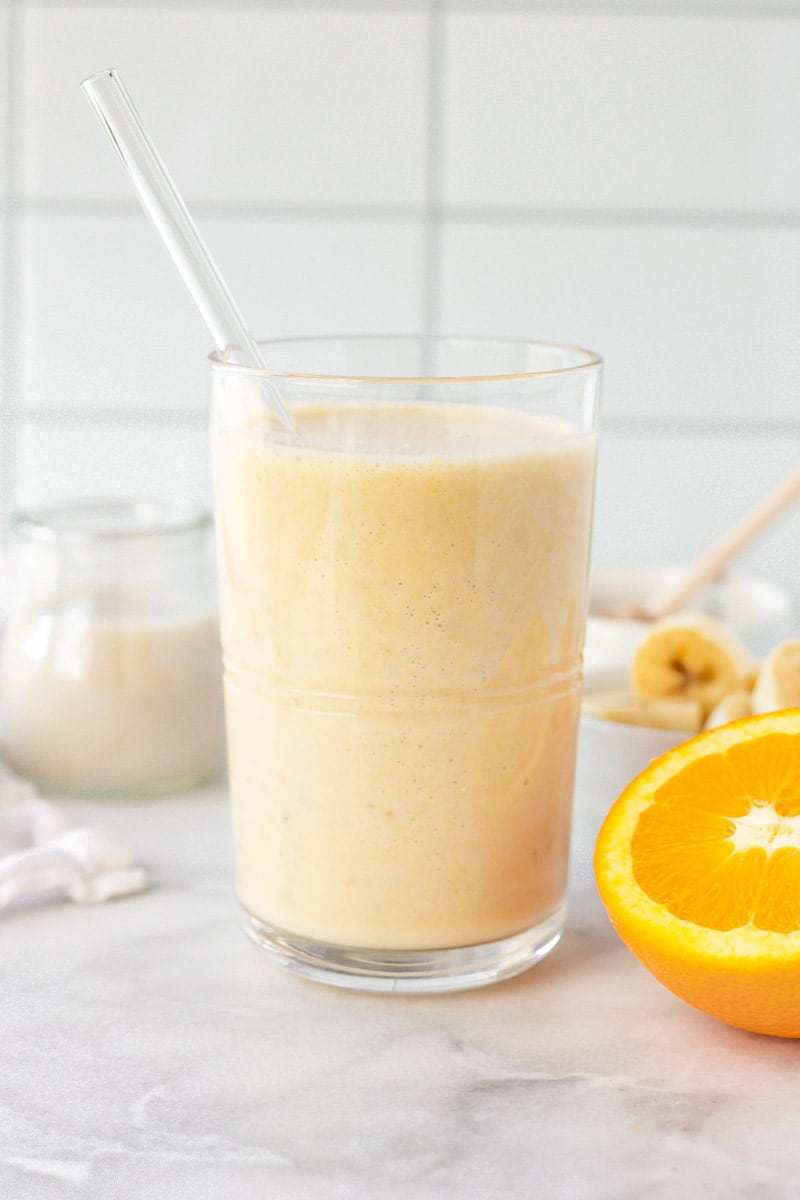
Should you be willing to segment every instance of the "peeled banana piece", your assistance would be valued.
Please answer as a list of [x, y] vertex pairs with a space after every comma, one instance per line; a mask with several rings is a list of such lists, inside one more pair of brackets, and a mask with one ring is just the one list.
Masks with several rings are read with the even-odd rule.
[[702, 727], [703, 714], [700, 703], [691, 698], [663, 699], [637, 696], [626, 691], [610, 691], [589, 694], [583, 699], [582, 712], [586, 715], [625, 724], [694, 733]]
[[753, 712], [759, 714], [780, 709], [800, 706], [800, 639], [786, 639], [773, 648], [765, 660], [758, 674], [752, 695]]
[[705, 729], [711, 729], [741, 719], [752, 714], [753, 710], [751, 696], [747, 690], [738, 690], [724, 697], [710, 712], [703, 727]]
[[739, 638], [714, 617], [700, 613], [682, 613], [655, 621], [635, 649], [632, 666], [632, 689], [639, 698], [683, 700], [697, 701], [702, 711], [701, 722], [728, 693], [747, 689], [755, 668], [754, 660]]

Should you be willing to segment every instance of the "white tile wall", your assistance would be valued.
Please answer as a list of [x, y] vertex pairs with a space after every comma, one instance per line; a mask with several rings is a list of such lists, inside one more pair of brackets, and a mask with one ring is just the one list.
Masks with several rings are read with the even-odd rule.
[[183, 499], [205, 505], [211, 504], [210, 463], [207, 431], [203, 423], [192, 429], [169, 426], [107, 426], [87, 421], [64, 426], [25, 423], [19, 428], [16, 500], [20, 506], [33, 506], [90, 496], [114, 497], [144, 495], [171, 500]]
[[[593, 561], [605, 564], [621, 562], [651, 564], [686, 561], [707, 546], [798, 461], [798, 439], [759, 435], [745, 429], [725, 436], [702, 434], [687, 436], [679, 434], [624, 435], [609, 433], [602, 440], [598, 471]], [[785, 585], [800, 601], [800, 505], [767, 529], [759, 542], [737, 558], [735, 568], [768, 575]]]
[[[7, 246], [6, 230], [7, 220], [1, 201], [0, 203], [0, 350], [5, 351], [7, 327], [7, 315], [6, 308], [8, 287], [4, 286], [7, 276], [7, 263], [4, 256], [4, 251]], [[3, 411], [8, 397], [8, 386], [10, 379], [10, 372], [6, 369], [0, 371], [0, 415]], [[3, 479], [0, 474], [0, 485]]]
[[19, 218], [19, 370], [15, 400], [21, 408], [116, 409], [201, 408], [204, 402], [204, 358], [210, 339], [179, 278], [144, 217], [128, 217], [47, 216], [26, 215]]
[[695, 14], [728, 16], [734, 13], [751, 16], [755, 13], [761, 16], [777, 11], [777, 15], [785, 17], [800, 0], [443, 0], [444, 6], [452, 11], [507, 12], [517, 13], [532, 11], [573, 15], [595, 14], [606, 15], [611, 11], [619, 15], [653, 14], [662, 16], [666, 14], [679, 15]]
[[8, 79], [9, 61], [8, 54], [3, 55], [2, 48], [9, 46], [9, 5], [0, 3], [0, 197], [5, 196], [7, 187], [7, 168], [8, 134], [10, 123], [9, 100], [9, 83]]
[[787, 417], [800, 415], [800, 227], [750, 227], [726, 228], [544, 223], [452, 222], [443, 234], [441, 328], [559, 339], [567, 329], [570, 339], [603, 353], [607, 363], [604, 408], [608, 416], [669, 419]]
[[257, 336], [274, 337], [321, 333], [383, 333], [421, 329], [423, 315], [424, 226], [420, 219], [376, 220], [364, 215], [357, 219], [274, 220], [236, 220], [204, 219], [201, 227]]
[[450, 203], [584, 207], [795, 208], [800, 190], [800, 143], [789, 134], [798, 103], [796, 82], [800, 72], [800, 36], [787, 36], [787, 23], [753, 18], [726, 19], [629, 11], [617, 16], [564, 5], [563, 16], [545, 13], [453, 14], [449, 17], [446, 89], [449, 118], [445, 140], [445, 196]]
[[[206, 401], [205, 356], [211, 348], [210, 337], [169, 260], [142, 214], [129, 217], [28, 216], [20, 219], [21, 258], [19, 371], [15, 398], [21, 407], [123, 409], [203, 409]], [[205, 219], [202, 232], [258, 336], [291, 336], [313, 331], [342, 333], [354, 328], [367, 333], [420, 328], [423, 230], [419, 221], [323, 221], [315, 222]]]
[[[0, 326], [4, 351], [0, 416], [0, 510], [92, 492], [145, 492], [208, 498], [203, 362], [209, 339], [132, 197], [127, 181], [78, 88], [81, 77], [108, 64], [118, 66], [254, 328], [263, 335], [428, 329], [530, 335], [584, 342], [607, 358], [606, 425], [598, 489], [596, 563], [682, 558], [694, 552], [798, 457], [800, 450], [800, 139], [800, 0], [238, 0], [0, 1]], [[794, 512], [743, 560], [800, 590], [800, 516]]]
[[13, 45], [11, 35], [10, 6], [0, 2], [0, 355], [5, 366], [0, 373], [0, 527], [12, 501], [11, 479], [13, 446], [9, 422], [9, 387], [11, 373], [8, 366], [12, 349], [8, 329], [8, 302], [11, 286], [12, 265], [6, 219], [8, 184], [9, 133], [11, 125], [10, 86], [9, 72]]
[[190, 197], [228, 201], [422, 202], [425, 152], [425, 15], [418, 13], [300, 8], [202, 6], [126, 7], [110, 5], [27, 5], [24, 12], [23, 99], [26, 135], [23, 178], [26, 193], [39, 197], [130, 196], [122, 170], [112, 159], [77, 84], [101, 67], [117, 66], [135, 98], [150, 132], [183, 191]]

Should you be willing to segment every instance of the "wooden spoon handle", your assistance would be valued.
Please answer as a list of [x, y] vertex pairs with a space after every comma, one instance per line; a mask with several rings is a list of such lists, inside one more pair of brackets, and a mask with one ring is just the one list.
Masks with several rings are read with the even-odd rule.
[[800, 496], [800, 463], [781, 479], [690, 565], [678, 580], [651, 597], [645, 605], [648, 615], [654, 619], [678, 610], [699, 590], [718, 576], [727, 563], [755, 537], [785, 508]]

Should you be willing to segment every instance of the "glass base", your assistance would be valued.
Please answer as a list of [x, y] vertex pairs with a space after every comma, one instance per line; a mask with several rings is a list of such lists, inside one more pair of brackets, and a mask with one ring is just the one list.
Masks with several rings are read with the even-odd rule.
[[486, 986], [521, 973], [549, 953], [560, 939], [567, 906], [563, 903], [553, 914], [534, 927], [502, 940], [459, 948], [416, 951], [382, 951], [377, 949], [345, 947], [302, 938], [270, 926], [241, 907], [244, 929], [250, 938], [269, 953], [278, 964], [293, 973], [315, 981], [347, 989], [374, 992], [431, 994], [463, 990]]

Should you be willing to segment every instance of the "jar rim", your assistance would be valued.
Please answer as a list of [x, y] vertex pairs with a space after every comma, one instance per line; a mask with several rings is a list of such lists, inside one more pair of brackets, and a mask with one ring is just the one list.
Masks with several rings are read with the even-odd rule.
[[62, 541], [79, 542], [101, 541], [106, 542], [136, 540], [162, 536], [183, 535], [210, 529], [212, 522], [210, 513], [198, 505], [163, 500], [125, 497], [84, 499], [35, 509], [16, 511], [10, 518], [11, 529], [18, 537], [44, 542]]

